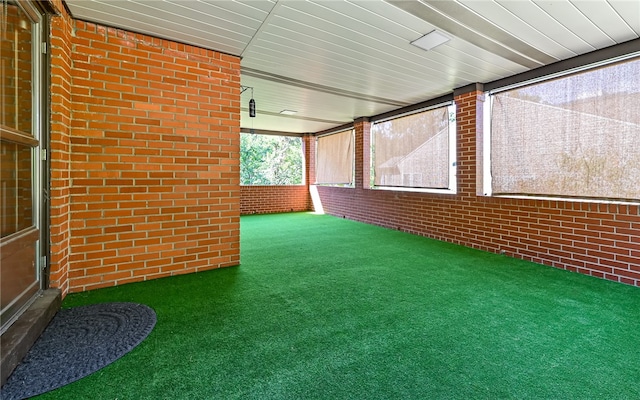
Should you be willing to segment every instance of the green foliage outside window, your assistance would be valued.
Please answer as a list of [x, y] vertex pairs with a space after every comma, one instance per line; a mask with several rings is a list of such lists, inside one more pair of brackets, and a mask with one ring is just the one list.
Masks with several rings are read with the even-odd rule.
[[240, 166], [242, 185], [298, 185], [303, 183], [303, 158], [302, 139], [298, 137], [279, 136], [241, 133]]

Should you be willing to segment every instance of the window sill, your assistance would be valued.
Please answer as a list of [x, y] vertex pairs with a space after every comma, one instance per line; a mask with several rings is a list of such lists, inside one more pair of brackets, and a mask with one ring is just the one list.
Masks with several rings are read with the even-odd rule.
[[580, 203], [603, 204], [628, 205], [640, 205], [640, 200], [620, 200], [597, 198], [560, 197], [562, 196], [555, 197], [553, 196], [531, 195], [506, 195], [485, 193], [484, 196], [487, 197], [501, 198], [525, 200], [541, 200], [550, 201], [569, 202]]
[[420, 188], [400, 187], [378, 186], [372, 186], [371, 189], [374, 190], [397, 191], [402, 192], [426, 193], [433, 194], [441, 194], [456, 195], [458, 190], [452, 189], [447, 189], [425, 188]]

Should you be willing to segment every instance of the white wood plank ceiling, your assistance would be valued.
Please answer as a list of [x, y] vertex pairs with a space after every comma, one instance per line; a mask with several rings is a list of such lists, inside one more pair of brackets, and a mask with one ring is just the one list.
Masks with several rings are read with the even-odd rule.
[[[329, 129], [362, 116], [370, 116], [440, 96], [470, 83], [491, 81], [640, 37], [640, 0], [386, 0], [312, 1], [282, 0], [66, 0], [69, 9], [76, 18], [195, 45], [242, 57], [242, 85], [253, 87], [257, 110], [255, 119], [248, 116], [249, 90], [242, 94], [241, 127], [262, 130], [304, 133]], [[451, 41], [425, 52], [409, 43], [435, 28], [454, 37]], [[278, 114], [284, 109], [298, 111], [294, 116]]]

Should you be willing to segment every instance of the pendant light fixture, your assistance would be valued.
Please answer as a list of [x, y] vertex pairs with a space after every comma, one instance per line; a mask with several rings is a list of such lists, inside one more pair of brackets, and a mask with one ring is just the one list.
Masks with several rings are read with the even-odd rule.
[[255, 117], [256, 115], [256, 106], [255, 101], [252, 95], [252, 97], [249, 102], [249, 116], [251, 117]]
[[256, 104], [254, 99], [253, 92], [254, 88], [253, 87], [243, 86], [241, 84], [241, 94], [245, 92], [246, 90], [251, 89], [251, 98], [249, 102], [249, 116], [253, 118], [256, 117]]

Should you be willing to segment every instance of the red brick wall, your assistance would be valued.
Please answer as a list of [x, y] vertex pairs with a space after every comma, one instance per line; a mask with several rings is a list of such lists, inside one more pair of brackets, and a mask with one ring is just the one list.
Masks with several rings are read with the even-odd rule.
[[[504, 252], [510, 256], [640, 287], [640, 207], [636, 205], [617, 205], [541, 200], [525, 200], [478, 196], [476, 192], [479, 150], [476, 145], [482, 133], [481, 106], [484, 98], [482, 92], [475, 91], [456, 96], [457, 114], [458, 194], [454, 195], [369, 190], [359, 185], [354, 189], [330, 187], [318, 187], [322, 205], [327, 213], [492, 252]], [[369, 168], [362, 155], [368, 153], [368, 123], [356, 120], [356, 135], [364, 137], [356, 140], [356, 146], [363, 146], [362, 151], [357, 151], [356, 170], [364, 171]]]
[[297, 186], [241, 186], [241, 214], [253, 214], [272, 213], [306, 211], [310, 209], [310, 201], [308, 189], [307, 185], [301, 185]]
[[239, 215], [240, 211], [239, 158], [240, 58], [173, 42], [75, 20], [64, 16], [55, 18], [52, 34], [52, 87], [54, 117], [52, 123], [52, 186], [57, 188], [55, 202], [60, 204], [52, 215], [52, 240], [55, 227], [62, 242], [55, 250], [55, 269], [52, 259], [52, 286], [67, 286], [71, 292], [239, 264]]

